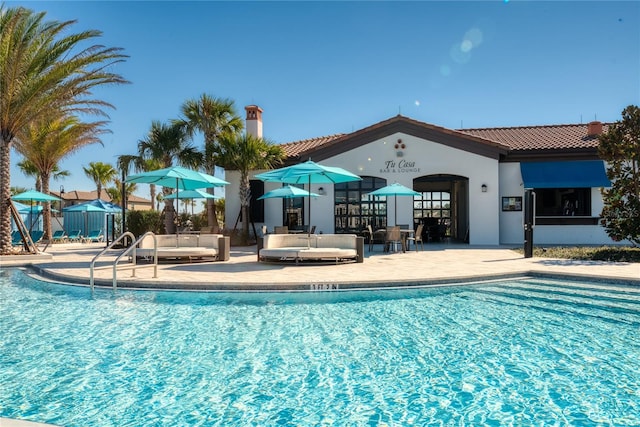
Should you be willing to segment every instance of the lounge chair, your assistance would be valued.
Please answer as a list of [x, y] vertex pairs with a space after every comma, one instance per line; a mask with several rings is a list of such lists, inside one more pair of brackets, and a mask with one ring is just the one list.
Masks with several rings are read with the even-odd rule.
[[67, 238], [66, 233], [64, 230], [56, 230], [52, 236], [52, 242], [56, 243], [57, 242], [62, 242], [66, 241]]
[[81, 230], [72, 230], [68, 235], [67, 239], [71, 242], [78, 242], [82, 241], [82, 237]]
[[103, 234], [101, 229], [99, 230], [93, 230], [86, 236], [82, 238], [82, 241], [86, 243], [87, 242], [102, 242], [104, 238]]
[[17, 246], [22, 244], [22, 237], [19, 231], [15, 230], [13, 230], [11, 235], [12, 239], [12, 246]]
[[44, 232], [41, 230], [32, 230], [31, 232], [30, 230], [30, 235], [31, 239], [35, 245], [36, 244], [39, 243], [42, 239], [44, 235]]

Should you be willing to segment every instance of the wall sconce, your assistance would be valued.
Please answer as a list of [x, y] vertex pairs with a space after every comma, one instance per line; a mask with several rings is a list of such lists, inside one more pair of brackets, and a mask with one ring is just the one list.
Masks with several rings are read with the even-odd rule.
[[486, 184], [482, 184], [481, 189], [482, 192], [485, 193], [487, 192], [488, 188]]
[[327, 194], [326, 193], [326, 192], [323, 187], [319, 187], [318, 190], [318, 194], [323, 195]]

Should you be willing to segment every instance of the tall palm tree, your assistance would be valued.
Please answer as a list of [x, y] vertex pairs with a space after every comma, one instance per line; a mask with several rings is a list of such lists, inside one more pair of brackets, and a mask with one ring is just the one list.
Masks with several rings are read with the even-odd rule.
[[104, 186], [105, 186], [117, 176], [117, 170], [111, 165], [106, 163], [100, 162], [90, 162], [88, 167], [83, 167], [83, 170], [86, 176], [93, 180], [96, 186], [97, 198], [101, 198], [102, 194], [102, 190]]
[[45, 12], [36, 13], [24, 7], [9, 8], [0, 2], [0, 254], [12, 253], [10, 234], [11, 225], [10, 202], [10, 153], [17, 134], [28, 125], [41, 120], [55, 111], [74, 112], [89, 114], [105, 114], [104, 109], [112, 105], [93, 96], [95, 89], [106, 84], [117, 84], [128, 82], [118, 74], [108, 71], [113, 65], [123, 61], [126, 57], [120, 48], [110, 48], [95, 44], [83, 48], [82, 44], [101, 36], [101, 31], [91, 30], [74, 33], [69, 30], [76, 21], [45, 21]]
[[[174, 161], [179, 165], [187, 167], [198, 168], [202, 163], [202, 153], [190, 144], [190, 138], [184, 127], [177, 124], [164, 124], [157, 121], [153, 121], [148, 136], [138, 142], [138, 155], [141, 159], [156, 161], [163, 168], [174, 166]], [[174, 221], [177, 217], [171, 199], [165, 199], [165, 229], [167, 233], [172, 233], [176, 230]], [[163, 192], [166, 196], [171, 193], [171, 188], [163, 188]]]
[[[35, 181], [35, 186], [34, 188], [38, 191], [42, 191], [42, 178], [40, 173], [36, 166], [28, 159], [24, 159], [16, 164], [22, 172], [27, 176], [34, 177]], [[58, 180], [63, 177], [67, 177], [70, 176], [70, 172], [67, 170], [60, 170], [59, 166], [55, 165], [52, 170], [51, 176], [54, 180]]]
[[261, 138], [246, 134], [240, 135], [225, 134], [219, 140], [218, 154], [216, 158], [217, 162], [225, 168], [240, 171], [240, 183], [239, 196], [241, 205], [242, 225], [241, 241], [245, 244], [249, 242], [249, 209], [251, 196], [249, 175], [249, 171], [260, 169], [270, 169], [281, 163], [284, 157], [284, 153], [281, 147]]
[[[136, 172], [144, 172], [156, 170], [162, 168], [162, 164], [159, 160], [150, 158], [145, 159], [136, 155], [120, 155], [117, 159], [118, 169], [125, 172], [128, 176], [132, 169]], [[150, 198], [152, 202], [152, 210], [158, 210], [159, 203], [156, 200], [156, 184], [149, 184]]]
[[[89, 144], [101, 143], [99, 135], [110, 132], [102, 127], [107, 123], [102, 121], [83, 123], [75, 116], [62, 116], [31, 123], [21, 131], [15, 141], [15, 149], [34, 165], [40, 175], [43, 193], [49, 194], [50, 178], [62, 159]], [[47, 239], [51, 239], [51, 226], [50, 205], [46, 203], [43, 210], [44, 231]]]
[[[111, 198], [113, 203], [121, 205], [123, 200], [122, 193], [122, 181], [118, 178], [113, 179], [114, 187], [110, 187], [105, 190]], [[136, 191], [137, 184], [133, 183], [125, 183], [124, 187], [124, 191], [127, 199]]]
[[[204, 168], [211, 175], [215, 175], [216, 156], [218, 149], [219, 138], [224, 134], [228, 133], [237, 134], [243, 130], [245, 124], [235, 110], [234, 102], [229, 99], [217, 98], [203, 93], [200, 98], [188, 100], [182, 105], [181, 110], [183, 117], [174, 122], [186, 129], [189, 135], [193, 136], [197, 130], [204, 135]], [[207, 204], [208, 225], [217, 227], [218, 223], [213, 199], [208, 199]], [[213, 195], [213, 189], [207, 190]]]

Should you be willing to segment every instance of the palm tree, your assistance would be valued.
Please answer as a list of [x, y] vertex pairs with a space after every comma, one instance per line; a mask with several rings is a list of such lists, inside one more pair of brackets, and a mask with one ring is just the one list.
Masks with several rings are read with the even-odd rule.
[[120, 75], [108, 71], [113, 65], [123, 61], [126, 57], [120, 48], [109, 48], [95, 44], [82, 49], [81, 44], [101, 36], [101, 32], [94, 30], [71, 33], [70, 28], [75, 21], [45, 21], [45, 12], [36, 13], [24, 7], [7, 8], [0, 2], [0, 254], [12, 253], [10, 234], [11, 227], [10, 198], [10, 183], [11, 149], [18, 134], [28, 125], [40, 121], [54, 111], [106, 115], [103, 108], [112, 107], [109, 103], [92, 97], [95, 89], [106, 84], [127, 83]]
[[[15, 141], [15, 149], [34, 165], [41, 178], [42, 192], [48, 194], [49, 192], [50, 178], [57, 168], [59, 163], [62, 159], [89, 144], [101, 143], [99, 135], [110, 132], [102, 127], [107, 123], [103, 121], [82, 124], [76, 116], [62, 116], [35, 122], [25, 127], [18, 135]], [[51, 226], [50, 205], [46, 203], [43, 210], [43, 215], [45, 238], [51, 239]]]
[[[190, 138], [184, 127], [176, 124], [167, 125], [157, 121], [153, 121], [149, 132], [146, 138], [138, 142], [138, 155], [141, 159], [157, 161], [161, 168], [171, 167], [175, 162], [182, 166], [197, 168], [202, 164], [202, 154], [194, 147], [190, 143]], [[171, 199], [165, 199], [165, 229], [167, 233], [171, 233], [175, 231], [174, 219], [177, 218]], [[171, 188], [163, 188], [163, 192], [166, 196], [171, 193]]]
[[[238, 134], [244, 127], [244, 123], [236, 111], [232, 100], [213, 97], [204, 93], [200, 98], [186, 101], [181, 108], [184, 118], [178, 119], [175, 123], [184, 127], [191, 137], [197, 130], [204, 135], [204, 168], [210, 175], [215, 175], [215, 160], [218, 149], [219, 138], [226, 133]], [[208, 225], [218, 227], [218, 223], [213, 199], [208, 199], [207, 203]], [[207, 190], [213, 195], [213, 189]]]
[[[122, 181], [118, 178], [113, 179], [114, 186], [105, 189], [111, 198], [113, 203], [121, 205], [123, 200], [122, 195]], [[137, 188], [137, 184], [133, 183], [125, 183], [124, 187], [124, 191], [127, 199], [135, 192]]]
[[219, 140], [218, 154], [215, 159], [226, 169], [238, 170], [241, 176], [239, 194], [241, 206], [242, 226], [241, 242], [248, 245], [249, 235], [249, 209], [251, 196], [249, 175], [249, 171], [260, 169], [270, 169], [281, 163], [284, 157], [284, 153], [281, 147], [261, 138], [246, 134], [240, 135], [225, 134]]
[[[136, 172], [144, 172], [156, 170], [162, 168], [162, 164], [159, 160], [150, 158], [146, 159], [135, 155], [120, 155], [117, 159], [118, 168], [126, 174], [129, 174], [132, 168]], [[156, 201], [156, 184], [149, 184], [150, 198], [152, 202], [152, 210], [158, 210], [158, 204]]]
[[97, 198], [101, 198], [102, 194], [102, 188], [108, 183], [114, 179], [117, 175], [117, 170], [111, 165], [106, 163], [100, 162], [90, 162], [88, 167], [83, 167], [84, 172], [86, 176], [93, 180], [96, 186]]
[[[37, 168], [29, 159], [24, 159], [16, 164], [22, 172], [27, 176], [35, 177], [35, 186], [34, 188], [38, 191], [42, 191], [42, 180], [40, 172]], [[59, 166], [55, 165], [52, 170], [51, 176], [54, 180], [58, 180], [63, 177], [67, 177], [70, 176], [70, 172], [67, 170], [60, 170]]]

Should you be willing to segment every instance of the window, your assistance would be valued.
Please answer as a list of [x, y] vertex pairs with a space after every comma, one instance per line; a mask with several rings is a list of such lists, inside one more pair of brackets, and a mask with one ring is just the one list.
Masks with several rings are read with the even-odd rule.
[[264, 222], [264, 200], [258, 200], [256, 199], [264, 194], [264, 182], [257, 180], [250, 180], [250, 190], [251, 194], [250, 205], [250, 214], [252, 222]]
[[434, 227], [438, 225], [446, 226], [446, 235], [450, 234], [449, 227], [451, 219], [451, 193], [447, 191], [424, 191], [418, 196], [414, 196], [414, 202], [413, 215], [415, 223], [423, 222], [428, 227]]
[[536, 223], [539, 225], [597, 225], [599, 220], [597, 217], [592, 217], [591, 206], [591, 188], [539, 188], [534, 190], [536, 197]]
[[[305, 197], [298, 197], [294, 198], [283, 198], [283, 225], [288, 226], [289, 229], [302, 229], [305, 218], [304, 215], [304, 208], [305, 200], [309, 199]], [[304, 188], [304, 185], [300, 184], [289, 184], [300, 188]]]
[[540, 189], [534, 189], [536, 196], [536, 217], [553, 216], [591, 216], [591, 188], [544, 188]]
[[380, 197], [370, 196], [369, 193], [386, 185], [386, 180], [381, 178], [371, 177], [362, 177], [362, 181], [357, 181], [339, 184], [335, 184], [334, 191], [334, 207], [335, 229], [335, 233], [357, 233], [365, 229], [367, 225], [371, 225], [373, 229], [386, 227], [387, 207], [386, 197]]

